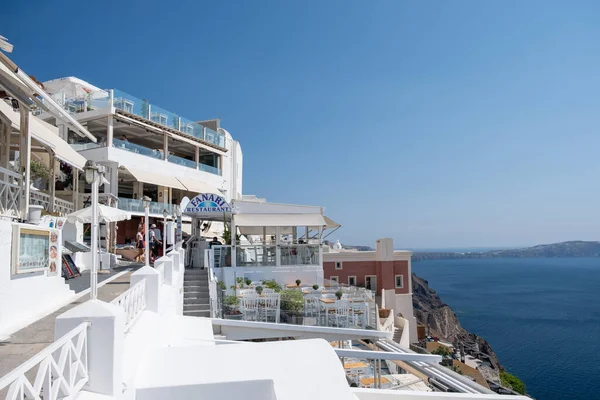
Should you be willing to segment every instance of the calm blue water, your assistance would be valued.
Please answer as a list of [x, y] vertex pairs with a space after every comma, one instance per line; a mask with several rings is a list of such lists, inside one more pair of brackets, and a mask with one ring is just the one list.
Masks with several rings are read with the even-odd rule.
[[464, 328], [485, 338], [492, 346], [503, 366], [525, 382], [528, 393], [538, 399], [600, 399], [600, 258], [572, 258], [554, 259], [538, 258], [530, 259], [441, 260], [413, 262], [413, 272], [429, 281], [430, 287], [437, 291], [443, 301], [453, 308]]

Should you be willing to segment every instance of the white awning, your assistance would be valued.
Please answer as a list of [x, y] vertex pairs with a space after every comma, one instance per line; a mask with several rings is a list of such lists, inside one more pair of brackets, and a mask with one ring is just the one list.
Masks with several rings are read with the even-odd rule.
[[202, 193], [206, 193], [221, 194], [221, 192], [215, 187], [207, 183], [196, 180], [191, 178], [183, 177], [177, 177], [177, 180], [186, 187], [188, 191], [193, 192], [197, 194]]
[[169, 176], [161, 174], [157, 172], [149, 172], [125, 165], [125, 167], [134, 177], [137, 181], [162, 186], [180, 189], [183, 190], [187, 190], [187, 188], [180, 183], [174, 176]]
[[[87, 160], [70, 146], [70, 145], [59, 137], [57, 128], [50, 125], [44, 122], [35, 116], [30, 116], [30, 127], [32, 138], [49, 148], [54, 153], [56, 157], [74, 167], [82, 170]], [[0, 100], [0, 113], [4, 114], [11, 122], [15, 129], [20, 129], [20, 117], [19, 112], [15, 112], [6, 102]]]
[[236, 226], [241, 227], [284, 227], [303, 226], [314, 227], [325, 226], [327, 225], [325, 220], [321, 214], [234, 214], [234, 218]]
[[324, 216], [324, 218], [326, 222], [326, 229], [333, 229], [341, 227], [341, 224], [338, 223], [326, 216]]

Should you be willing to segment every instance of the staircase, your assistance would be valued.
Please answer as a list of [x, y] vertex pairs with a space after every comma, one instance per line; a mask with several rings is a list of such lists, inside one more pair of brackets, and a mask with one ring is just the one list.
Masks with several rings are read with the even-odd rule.
[[184, 275], [184, 297], [183, 314], [186, 316], [210, 317], [210, 301], [208, 283], [208, 269], [192, 268], [186, 268]]
[[393, 341], [397, 343], [400, 343], [403, 331], [403, 328], [397, 327], [395, 327], [394, 330]]

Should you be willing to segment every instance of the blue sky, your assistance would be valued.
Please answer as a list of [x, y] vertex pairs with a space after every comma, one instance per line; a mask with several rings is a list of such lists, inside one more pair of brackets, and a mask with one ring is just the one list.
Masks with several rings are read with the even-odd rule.
[[103, 88], [115, 87], [192, 119], [221, 118], [222, 126], [241, 142], [244, 154], [244, 193], [268, 197], [271, 201], [325, 206], [327, 214], [345, 226], [329, 238], [349, 243], [373, 245], [378, 237], [393, 237], [396, 247], [414, 248], [527, 245], [573, 239], [597, 240], [600, 235], [599, 131], [600, 55], [600, 3], [592, 1], [563, 2], [543, 1], [248, 1], [120, 1], [92, 2], [70, 1], [39, 1], [5, 3], [0, 32], [16, 46], [12, 58], [26, 71], [41, 80], [74, 75]]

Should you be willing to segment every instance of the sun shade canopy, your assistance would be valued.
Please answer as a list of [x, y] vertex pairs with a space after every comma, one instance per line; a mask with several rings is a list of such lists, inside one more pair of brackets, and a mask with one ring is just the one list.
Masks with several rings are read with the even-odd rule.
[[[54, 153], [56, 157], [77, 169], [82, 170], [87, 160], [76, 151], [66, 142], [59, 137], [57, 133], [57, 128], [50, 125], [42, 121], [33, 115], [30, 119], [30, 129], [33, 140], [34, 139]], [[18, 112], [13, 111], [12, 107], [3, 101], [0, 101], [0, 114], [4, 114], [10, 121], [14, 129], [20, 129], [20, 116]]]
[[236, 226], [241, 227], [291, 227], [298, 226], [319, 227], [323, 227], [327, 225], [324, 217], [320, 214], [235, 214], [234, 218]]
[[124, 166], [134, 177], [137, 181], [151, 184], [179, 189], [184, 190], [188, 189], [178, 180], [174, 177], [169, 175], [164, 175], [157, 172], [150, 172], [126, 165]]

